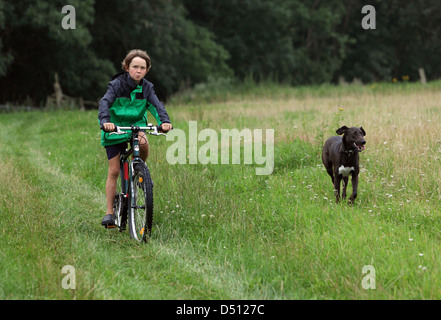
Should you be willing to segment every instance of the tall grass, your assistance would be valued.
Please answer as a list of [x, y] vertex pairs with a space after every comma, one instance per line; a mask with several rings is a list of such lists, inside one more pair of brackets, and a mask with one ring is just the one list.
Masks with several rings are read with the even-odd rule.
[[[99, 224], [105, 209], [104, 191], [107, 166], [105, 152], [100, 146], [95, 112], [67, 112], [2, 114], [0, 118], [0, 222], [0, 298], [51, 299], [393, 299], [437, 299], [441, 298], [440, 241], [440, 145], [439, 132], [441, 91], [437, 82], [424, 87], [417, 84], [302, 88], [277, 88], [263, 92], [258, 86], [241, 95], [234, 95], [225, 99], [210, 98], [210, 103], [174, 100], [167, 108], [175, 127], [188, 130], [188, 121], [198, 120], [198, 128], [226, 129], [231, 128], [275, 128], [275, 168], [270, 176], [256, 176], [254, 165], [169, 165], [164, 156], [170, 143], [160, 138], [150, 138], [150, 154], [148, 162], [155, 185], [155, 214], [152, 238], [146, 246], [130, 241], [128, 234], [102, 228]], [[330, 179], [320, 162], [321, 145], [340, 125], [361, 126], [366, 130], [367, 149], [361, 154], [359, 195], [354, 206], [335, 204]], [[62, 289], [63, 265], [75, 266], [77, 285], [75, 290]], [[363, 268], [370, 264], [376, 269], [376, 290], [362, 288]]]

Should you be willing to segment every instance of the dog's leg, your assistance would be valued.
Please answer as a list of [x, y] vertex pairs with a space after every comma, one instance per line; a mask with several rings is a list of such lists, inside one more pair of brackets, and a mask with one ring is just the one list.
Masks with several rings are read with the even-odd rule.
[[343, 188], [342, 195], [342, 199], [346, 199], [346, 189], [348, 184], [348, 180], [349, 180], [348, 176], [344, 177], [343, 178], [343, 185], [342, 190]]
[[348, 203], [351, 204], [353, 203], [357, 196], [358, 182], [358, 172], [356, 173], [352, 173], [352, 187], [353, 191], [352, 194], [349, 199]]
[[337, 174], [335, 174], [334, 181], [334, 191], [336, 199], [336, 203], [339, 203], [340, 199], [340, 189], [341, 175]]
[[327, 172], [330, 176], [332, 181], [332, 185], [334, 185], [334, 177], [333, 173], [332, 164], [328, 164], [326, 167]]

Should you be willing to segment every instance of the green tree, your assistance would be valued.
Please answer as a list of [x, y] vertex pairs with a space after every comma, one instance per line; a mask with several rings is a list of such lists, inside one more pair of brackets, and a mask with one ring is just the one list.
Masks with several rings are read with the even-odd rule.
[[110, 63], [100, 59], [91, 51], [89, 46], [92, 40], [88, 27], [92, 24], [94, 19], [93, 0], [74, 0], [70, 2], [76, 8], [76, 30], [65, 30], [60, 23], [65, 15], [61, 11], [66, 2], [61, 0], [32, 2], [23, 0], [17, 0], [8, 4], [2, 39], [3, 45], [13, 54], [13, 61], [8, 65], [6, 75], [0, 78], [0, 85], [3, 89], [0, 94], [0, 101], [7, 101], [22, 102], [27, 98], [32, 100], [34, 104], [41, 105], [45, 103], [47, 95], [53, 93], [54, 73], [58, 73], [63, 91], [69, 95], [96, 98], [97, 94], [93, 89], [96, 84], [105, 82], [108, 78], [103, 76], [103, 70], [111, 67]]
[[3, 34], [5, 34], [6, 33], [5, 28], [6, 23], [5, 19], [7, 19], [5, 17], [10, 14], [11, 8], [11, 6], [7, 3], [6, 3], [2, 0], [0, 0], [0, 77], [5, 75], [6, 73], [7, 68], [11, 63], [13, 59], [13, 57], [9, 52], [5, 52], [3, 47], [4, 47], [3, 43], [2, 42]]
[[340, 33], [338, 28], [345, 12], [345, 8], [342, 1], [335, 0], [331, 1], [273, 0], [206, 0], [203, 7], [198, 0], [183, 0], [189, 11], [191, 19], [215, 33], [220, 44], [227, 49], [231, 56], [229, 63], [240, 78], [244, 78], [250, 75], [263, 78], [272, 78], [280, 81], [294, 84], [323, 82], [330, 81], [335, 71], [340, 67], [348, 37]]
[[346, 10], [344, 3], [340, 0], [322, 1], [316, 0], [314, 1], [288, 1], [289, 4], [288, 9], [292, 16], [291, 18], [290, 33], [293, 43], [295, 61], [294, 72], [296, 79], [291, 83], [298, 84], [307, 84], [328, 82], [332, 81], [334, 75], [340, 68], [346, 53], [346, 47], [351, 40], [342, 29], [342, 23]]
[[120, 69], [120, 62], [130, 49], [137, 48], [146, 50], [152, 58], [152, 69], [146, 77], [155, 84], [157, 93], [163, 98], [176, 91], [184, 84], [190, 85], [207, 80], [208, 76], [221, 77], [227, 77], [233, 75], [226, 62], [229, 56], [227, 51], [215, 41], [214, 35], [204, 28], [196, 25], [186, 18], [186, 11], [179, 1], [151, 1], [145, 2], [129, 0], [111, 0], [109, 1], [97, 1], [95, 5], [96, 17], [92, 31], [95, 51], [105, 56], [113, 62], [116, 70]]
[[441, 47], [441, 3], [436, 0], [423, 0], [401, 1], [397, 0], [383, 1], [378, 0], [369, 2], [376, 10], [376, 30], [364, 30], [361, 25], [362, 16], [361, 9], [366, 3], [361, 3], [356, 0], [347, 0], [350, 4], [347, 13], [348, 26], [347, 34], [353, 40], [347, 50], [347, 55], [340, 71], [347, 79], [360, 78], [365, 82], [380, 81], [388, 81], [395, 77], [399, 79], [404, 75], [410, 76], [411, 81], [418, 79], [418, 68], [424, 68], [429, 79], [435, 79], [441, 77], [441, 58], [439, 54]]

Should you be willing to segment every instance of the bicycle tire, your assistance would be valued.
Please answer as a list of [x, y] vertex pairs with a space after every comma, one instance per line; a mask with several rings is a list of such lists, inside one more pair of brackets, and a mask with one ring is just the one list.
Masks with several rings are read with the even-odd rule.
[[147, 242], [147, 241], [151, 234], [153, 219], [153, 185], [148, 167], [143, 162], [135, 164], [130, 185], [132, 195], [129, 214], [129, 228], [131, 237], [140, 242]]

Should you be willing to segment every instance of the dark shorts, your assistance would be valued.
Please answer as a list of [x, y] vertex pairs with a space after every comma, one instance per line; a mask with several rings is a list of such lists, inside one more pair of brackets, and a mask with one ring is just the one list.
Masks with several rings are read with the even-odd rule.
[[128, 147], [128, 143], [126, 142], [124, 142], [119, 144], [107, 146], [105, 146], [108, 159], [109, 160], [113, 158], [119, 154], [123, 151]]

